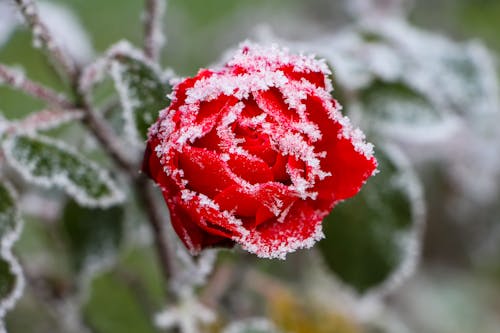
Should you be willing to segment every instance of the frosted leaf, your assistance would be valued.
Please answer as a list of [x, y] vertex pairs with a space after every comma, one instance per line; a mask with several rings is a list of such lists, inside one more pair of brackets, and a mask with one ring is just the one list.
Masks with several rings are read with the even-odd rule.
[[364, 293], [365, 300], [382, 296], [395, 288], [414, 271], [419, 256], [421, 235], [425, 218], [425, 209], [421, 185], [405, 156], [393, 146], [378, 146], [377, 157], [380, 173], [368, 182], [357, 196], [337, 206], [325, 220], [323, 226], [326, 237], [319, 245], [325, 263], [342, 281], [360, 293]]
[[80, 64], [84, 64], [90, 61], [93, 57], [94, 51], [89, 37], [81, 23], [78, 17], [74, 15], [72, 11], [64, 5], [58, 4], [51, 2], [41, 1], [37, 3], [39, 7], [40, 16], [43, 17], [45, 23], [49, 31], [58, 45], [63, 45], [67, 52]]
[[384, 135], [406, 141], [421, 142], [432, 142], [438, 139], [444, 138], [448, 138], [457, 131], [459, 122], [456, 116], [445, 110], [439, 109], [422, 94], [400, 83], [385, 83], [377, 81], [368, 88], [359, 92], [359, 104], [357, 104], [363, 116], [362, 121], [368, 126], [373, 126]]
[[37, 131], [43, 131], [53, 129], [69, 122], [81, 119], [83, 116], [82, 112], [75, 110], [66, 111], [68, 110], [49, 109], [45, 110], [42, 110], [31, 114], [22, 120], [10, 122], [9, 129], [14, 132], [31, 133]]
[[391, 45], [398, 57], [405, 60], [402, 72], [402, 80], [424, 94], [439, 107], [447, 107], [463, 114], [475, 114], [496, 112], [498, 108], [498, 82], [493, 58], [489, 51], [478, 42], [457, 43], [441, 35], [418, 29], [401, 20], [386, 20], [381, 24], [367, 24], [361, 28], [361, 32], [368, 31], [383, 44]]
[[227, 326], [221, 333], [277, 333], [281, 332], [272, 322], [265, 318], [250, 318], [240, 321], [234, 322]]
[[116, 89], [119, 95], [123, 113], [125, 137], [132, 143], [142, 147], [143, 143], [147, 136], [147, 131], [149, 127], [157, 118], [160, 110], [169, 105], [166, 96], [169, 92], [170, 86], [166, 83], [174, 76], [171, 71], [163, 73], [156, 64], [147, 59], [142, 52], [126, 41], [121, 41], [111, 47], [104, 56], [85, 68], [79, 82], [80, 90], [88, 92], [108, 75], [113, 79]]
[[147, 138], [147, 133], [148, 129], [158, 116], [159, 111], [167, 106], [167, 100], [165, 96], [168, 92], [167, 85], [163, 83], [160, 75], [156, 69], [142, 59], [123, 54], [115, 58], [112, 62], [110, 68], [110, 72], [120, 97], [123, 110], [123, 115], [125, 122], [125, 130], [128, 136], [132, 136], [136, 142], [141, 143]]
[[168, 308], [156, 315], [155, 320], [156, 326], [163, 329], [166, 329], [174, 327], [178, 327], [181, 333], [196, 333], [200, 332], [200, 325], [211, 323], [215, 320], [215, 314], [209, 309], [199, 302], [196, 297], [192, 292], [191, 289], [184, 289], [179, 292], [180, 297], [177, 305]]
[[76, 271], [91, 276], [104, 267], [108, 267], [115, 260], [124, 236], [124, 210], [122, 206], [114, 206], [107, 209], [82, 207], [73, 201], [69, 201], [65, 207], [62, 216], [62, 227], [68, 241], [73, 265]]
[[[461, 43], [453, 41], [441, 35], [417, 28], [400, 19], [393, 17], [387, 17], [382, 20], [363, 20], [334, 34], [316, 38], [307, 42], [295, 42], [279, 41], [298, 51], [313, 51], [326, 58], [334, 70], [333, 75], [342, 90], [353, 91], [369, 87], [373, 82], [380, 81], [389, 83], [400, 82], [423, 94], [438, 110], [453, 111], [461, 115], [471, 116], [481, 114], [497, 112], [499, 103], [499, 85], [496, 73], [494, 57], [486, 47], [477, 41]], [[360, 1], [364, 3], [374, 3], [377, 1]]]
[[122, 202], [125, 196], [118, 188], [114, 181], [109, 177], [108, 173], [92, 162], [87, 160], [71, 148], [60, 142], [45, 137], [32, 135], [15, 135], [3, 141], [3, 148], [7, 162], [29, 182], [46, 187], [56, 186], [62, 189], [82, 205], [93, 207], [105, 207]]
[[5, 331], [3, 320], [7, 311], [11, 310], [21, 296], [25, 285], [25, 281], [21, 266], [12, 253], [12, 246], [19, 237], [23, 226], [17, 206], [17, 196], [11, 186], [7, 183], [0, 182], [0, 333]]

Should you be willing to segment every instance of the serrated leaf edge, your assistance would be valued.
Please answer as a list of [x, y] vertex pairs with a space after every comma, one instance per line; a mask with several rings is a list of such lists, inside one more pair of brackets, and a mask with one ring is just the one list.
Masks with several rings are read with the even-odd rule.
[[[83, 159], [78, 152], [74, 148], [63, 143], [47, 137], [28, 132], [26, 133], [14, 135], [6, 139], [2, 144], [5, 158], [8, 164], [28, 182], [32, 183], [41, 187], [50, 188], [55, 185], [61, 188], [69, 195], [77, 201], [80, 205], [88, 207], [97, 207], [104, 208], [125, 202], [125, 195], [118, 187], [115, 183], [109, 176], [107, 172], [91, 160]], [[13, 146], [15, 138], [23, 136], [39, 141], [45, 144], [53, 146], [62, 151], [73, 156], [96, 171], [102, 181], [110, 190], [111, 194], [107, 197], [96, 199], [89, 196], [76, 185], [67, 177], [54, 176], [50, 177], [39, 177], [35, 176], [23, 165], [16, 160], [12, 154]]]
[[396, 289], [408, 278], [414, 273], [418, 265], [420, 259], [422, 238], [425, 227], [426, 215], [426, 208], [423, 187], [409, 160], [402, 150], [395, 145], [385, 142], [378, 145], [379, 149], [382, 149], [396, 166], [400, 173], [399, 181], [405, 180], [405, 191], [409, 199], [412, 203], [411, 208], [411, 213], [413, 222], [411, 227], [405, 236], [406, 245], [402, 257], [403, 258], [399, 264], [389, 276], [379, 285], [367, 291], [360, 299], [361, 303], [369, 304], [384, 297]]
[[[12, 252], [12, 248], [15, 242], [18, 240], [23, 228], [24, 223], [20, 216], [19, 211], [16, 206], [15, 212], [16, 216], [15, 219], [16, 221], [14, 229], [6, 233], [6, 234], [0, 241], [0, 255], [10, 266], [11, 271], [16, 277], [14, 289], [7, 298], [0, 300], [0, 333], [6, 332], [3, 320], [7, 312], [13, 308], [22, 295], [26, 284], [22, 268], [19, 262]], [[14, 203], [18, 202], [18, 198], [17, 194], [10, 183], [4, 181], [2, 183], [12, 197], [14, 202]]]
[[[137, 61], [142, 63], [154, 72], [157, 77], [162, 81], [167, 81], [168, 78], [172, 76], [172, 72], [162, 72], [161, 68], [155, 63], [148, 59], [141, 50], [135, 47], [129, 41], [123, 40], [111, 46], [103, 57], [100, 58], [85, 68], [79, 82], [79, 87], [81, 91], [87, 92], [91, 90], [93, 86], [102, 81], [106, 75], [110, 75], [113, 80], [116, 89], [120, 97], [120, 101], [123, 109], [123, 118], [125, 122], [125, 136], [133, 144], [142, 147], [144, 142], [140, 139], [139, 134], [135, 125], [135, 120], [133, 116], [133, 103], [134, 99], [130, 96], [126, 89], [123, 85], [118, 83], [123, 81], [120, 68], [121, 65], [118, 59], [122, 56], [126, 56]], [[122, 101], [130, 101], [130, 103], [125, 103]]]

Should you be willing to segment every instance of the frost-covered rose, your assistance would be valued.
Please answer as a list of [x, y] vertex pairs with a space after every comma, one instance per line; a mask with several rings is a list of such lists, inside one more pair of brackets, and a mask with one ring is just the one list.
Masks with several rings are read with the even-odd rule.
[[188, 249], [194, 254], [207, 247], [239, 244], [245, 249], [262, 257], [282, 257], [299, 248], [308, 248], [323, 236], [321, 225], [323, 219], [339, 201], [355, 195], [368, 177], [373, 174], [377, 164], [372, 154], [372, 146], [364, 142], [364, 135], [357, 129], [352, 128], [348, 119], [341, 115], [339, 105], [330, 95], [332, 88], [328, 78], [329, 70], [323, 61], [316, 60], [311, 56], [294, 55], [278, 48], [245, 44], [225, 67], [215, 70], [201, 70], [195, 77], [185, 79], [174, 87], [171, 105], [160, 113], [159, 119], [150, 129], [143, 169], [161, 188], [170, 212], [173, 227]]

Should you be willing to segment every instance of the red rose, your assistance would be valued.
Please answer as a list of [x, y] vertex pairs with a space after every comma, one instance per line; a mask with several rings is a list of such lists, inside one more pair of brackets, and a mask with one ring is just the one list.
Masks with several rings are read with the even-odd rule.
[[321, 222], [337, 202], [355, 195], [368, 177], [374, 173], [377, 163], [372, 154], [372, 145], [364, 142], [364, 136], [360, 130], [352, 128], [348, 119], [340, 115], [340, 105], [329, 95], [332, 88], [328, 78], [329, 70], [323, 61], [316, 60], [311, 56], [294, 55], [275, 47], [269, 48], [246, 43], [225, 67], [218, 70], [201, 70], [195, 77], [185, 79], [174, 87], [171, 105], [160, 113], [159, 119], [150, 129], [143, 169], [161, 188], [170, 212], [173, 228], [193, 255], [207, 247], [239, 245], [261, 257], [281, 257], [299, 248], [309, 248], [322, 237]]

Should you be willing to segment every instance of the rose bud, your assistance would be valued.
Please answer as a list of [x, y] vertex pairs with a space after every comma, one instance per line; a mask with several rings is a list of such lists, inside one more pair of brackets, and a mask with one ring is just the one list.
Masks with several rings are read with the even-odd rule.
[[205, 248], [239, 244], [246, 250], [266, 258], [284, 258], [286, 254], [300, 248], [308, 248], [323, 237], [321, 222], [338, 202], [356, 194], [364, 182], [375, 172], [377, 164], [372, 152], [372, 145], [365, 142], [363, 132], [352, 127], [348, 119], [340, 113], [340, 105], [331, 96], [332, 86], [329, 77], [330, 72], [326, 63], [311, 56], [295, 55], [277, 47], [265, 47], [246, 43], [222, 69], [203, 69], [194, 77], [185, 79], [175, 86], [171, 95], [171, 105], [160, 113], [158, 120], [150, 129], [143, 165], [143, 169], [160, 187], [170, 212], [171, 222], [177, 234], [193, 255]]

